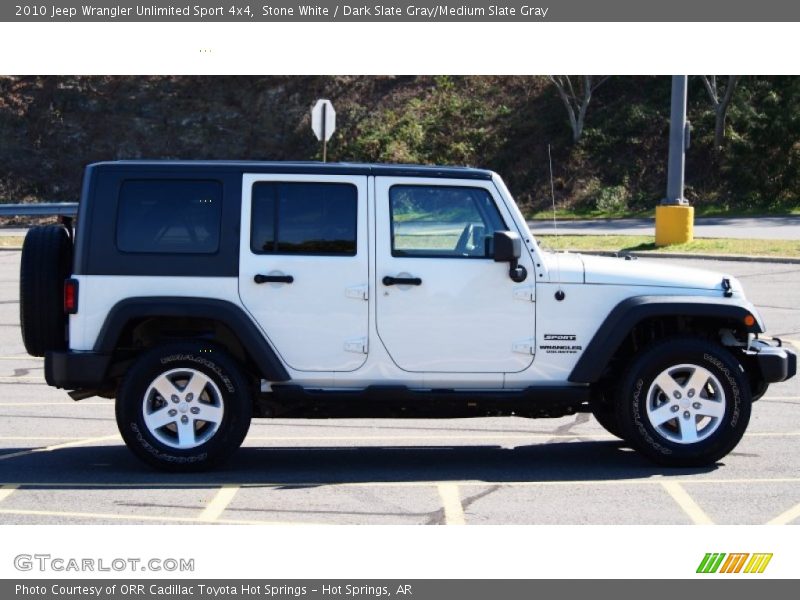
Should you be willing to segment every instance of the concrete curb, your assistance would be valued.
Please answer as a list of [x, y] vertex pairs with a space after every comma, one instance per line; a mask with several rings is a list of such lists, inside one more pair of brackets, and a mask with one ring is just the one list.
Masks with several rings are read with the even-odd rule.
[[800, 264], [800, 258], [786, 257], [753, 256], [741, 255], [727, 255], [682, 253], [640, 252], [635, 251], [629, 252], [616, 252], [597, 250], [581, 250], [583, 251], [573, 253], [578, 254], [580, 253], [592, 255], [617, 257], [630, 256], [638, 258], [661, 258], [684, 259], [697, 259], [742, 262], [772, 263], [781, 264]]

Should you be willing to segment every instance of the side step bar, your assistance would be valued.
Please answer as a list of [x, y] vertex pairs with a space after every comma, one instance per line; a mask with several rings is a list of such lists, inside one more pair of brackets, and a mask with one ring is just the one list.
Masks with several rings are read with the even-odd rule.
[[516, 416], [532, 418], [559, 417], [587, 411], [591, 393], [590, 386], [532, 387], [517, 391], [465, 392], [447, 389], [424, 391], [411, 390], [403, 386], [372, 386], [356, 391], [308, 390], [296, 385], [273, 385], [271, 392], [259, 396], [256, 405], [256, 416], [290, 418], [454, 418], [500, 416]]

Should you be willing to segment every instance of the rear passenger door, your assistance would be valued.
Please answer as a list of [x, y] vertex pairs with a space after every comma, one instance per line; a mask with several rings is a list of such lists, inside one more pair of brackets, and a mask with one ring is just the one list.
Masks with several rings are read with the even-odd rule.
[[365, 363], [368, 347], [368, 305], [367, 176], [250, 174], [243, 177], [239, 287], [240, 299], [288, 366], [298, 371], [353, 371]]

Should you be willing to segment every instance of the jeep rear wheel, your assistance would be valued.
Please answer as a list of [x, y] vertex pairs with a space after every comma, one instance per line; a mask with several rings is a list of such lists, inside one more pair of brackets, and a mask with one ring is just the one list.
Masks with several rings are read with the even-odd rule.
[[625, 438], [638, 450], [656, 462], [668, 466], [699, 466], [712, 464], [729, 453], [740, 442], [749, 421], [752, 400], [749, 387], [739, 364], [726, 349], [709, 341], [690, 338], [674, 338], [654, 345], [635, 361], [624, 377], [617, 400], [617, 417]]
[[46, 352], [66, 349], [66, 332], [67, 318], [64, 312], [63, 296], [65, 279], [70, 276], [73, 251], [72, 242], [66, 229], [60, 225], [32, 227], [28, 232], [23, 243], [20, 267], [20, 315], [21, 333], [26, 351], [33, 356], [43, 356]]
[[158, 468], [173, 471], [194, 471], [208, 468], [225, 460], [240, 446], [248, 431], [252, 412], [252, 393], [247, 380], [234, 360], [221, 350], [199, 343], [180, 343], [161, 346], [147, 352], [138, 359], [121, 384], [116, 405], [117, 424], [124, 440], [137, 457]]

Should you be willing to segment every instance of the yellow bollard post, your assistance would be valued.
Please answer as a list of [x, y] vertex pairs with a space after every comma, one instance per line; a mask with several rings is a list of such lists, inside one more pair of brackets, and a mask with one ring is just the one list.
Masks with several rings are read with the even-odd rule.
[[681, 244], [693, 241], [694, 207], [683, 205], [660, 205], [656, 207], [656, 228], [655, 242], [656, 246], [664, 246], [677, 244]]

